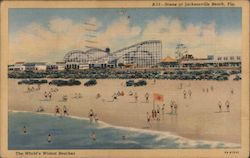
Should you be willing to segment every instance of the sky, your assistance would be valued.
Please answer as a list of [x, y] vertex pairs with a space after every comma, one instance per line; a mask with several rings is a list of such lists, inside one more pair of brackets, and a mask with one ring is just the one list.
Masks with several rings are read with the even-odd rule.
[[122, 8], [110, 9], [19, 9], [9, 9], [9, 63], [13, 63], [19, 61], [45, 61], [49, 62], [62, 61], [65, 54], [71, 50], [85, 50], [87, 45], [104, 49], [109, 47], [111, 52], [136, 43], [147, 40], [161, 40], [163, 57], [170, 56], [175, 57], [176, 45], [179, 43], [185, 44], [189, 53], [197, 57], [205, 57], [208, 55], [241, 55], [241, 32], [242, 28], [241, 15], [241, 8], [163, 8], [159, 9], [151, 8], [145, 8], [139, 9], [135, 8], [127, 9]]

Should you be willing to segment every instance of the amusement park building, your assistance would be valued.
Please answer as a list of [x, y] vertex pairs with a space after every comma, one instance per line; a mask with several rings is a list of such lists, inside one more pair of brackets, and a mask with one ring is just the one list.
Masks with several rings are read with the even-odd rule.
[[116, 67], [120, 64], [133, 67], [140, 68], [153, 67], [157, 65], [160, 61], [162, 56], [162, 46], [161, 41], [157, 40], [151, 40], [147, 41], [144, 41], [125, 48], [116, 51], [112, 53], [110, 53], [109, 47], [105, 50], [100, 49], [96, 48], [91, 48], [86, 51], [84, 51], [74, 50], [69, 52], [65, 55], [64, 60], [66, 64], [66, 69], [83, 69], [99, 67], [100, 68], [105, 68], [109, 67], [112, 68]]

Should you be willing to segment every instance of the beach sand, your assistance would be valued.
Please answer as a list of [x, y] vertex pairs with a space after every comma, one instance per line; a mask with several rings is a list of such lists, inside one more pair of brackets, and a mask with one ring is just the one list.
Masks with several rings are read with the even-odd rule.
[[[52, 94], [52, 98], [50, 102], [44, 98], [44, 92], [56, 87], [46, 84], [41, 86], [40, 91], [27, 92], [27, 85], [18, 85], [16, 79], [8, 79], [9, 97], [8, 101], [9, 110], [24, 111], [35, 111], [40, 105], [44, 108], [45, 112], [54, 113], [56, 105], [62, 107], [66, 105], [70, 115], [82, 117], [88, 117], [89, 111], [92, 108], [98, 115], [99, 120], [114, 125], [128, 127], [133, 127], [143, 129], [171, 132], [180, 136], [196, 140], [205, 140], [220, 141], [240, 144], [240, 126], [241, 85], [241, 81], [188, 81], [166, 80], [157, 80], [155, 85], [152, 80], [147, 80], [148, 85], [140, 87], [125, 87], [126, 80], [112, 79], [97, 80], [97, 86], [87, 87], [82, 85], [78, 86], [71, 86], [57, 87], [59, 91]], [[161, 121], [151, 120], [152, 127], [148, 128], [146, 112], [151, 113], [153, 106], [152, 93], [158, 93], [164, 95], [164, 102], [155, 102], [155, 106], [165, 104], [165, 114], [161, 116]], [[178, 106], [177, 115], [170, 115], [170, 101], [174, 99]], [[225, 103], [227, 99], [230, 103], [230, 112], [225, 112], [219, 113], [218, 102], [222, 101], [222, 110], [226, 111]], [[119, 90], [125, 92], [125, 96], [121, 96], [113, 102], [112, 95]], [[134, 98], [128, 95], [129, 90], [138, 93], [138, 101], [136, 104]], [[192, 98], [187, 95], [187, 99], [183, 99], [183, 90], [192, 90]], [[146, 103], [144, 95], [147, 91], [150, 94], [149, 103]], [[82, 98], [78, 99], [74, 98], [75, 93], [82, 93]], [[68, 101], [62, 101], [62, 95], [68, 95]], [[209, 92], [203, 92], [202, 88], [209, 89]], [[97, 92], [101, 94], [100, 98], [96, 99]], [[211, 86], [215, 87], [212, 92], [210, 88]], [[79, 80], [83, 83], [88, 80]], [[235, 92], [231, 95], [231, 89]], [[179, 87], [182, 82], [182, 89]]]

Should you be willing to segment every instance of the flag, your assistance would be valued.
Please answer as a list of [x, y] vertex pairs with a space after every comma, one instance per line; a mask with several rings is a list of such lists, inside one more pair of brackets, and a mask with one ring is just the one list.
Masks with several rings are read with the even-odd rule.
[[158, 101], [163, 102], [164, 100], [164, 96], [160, 94], [156, 93], [153, 94], [154, 101]]

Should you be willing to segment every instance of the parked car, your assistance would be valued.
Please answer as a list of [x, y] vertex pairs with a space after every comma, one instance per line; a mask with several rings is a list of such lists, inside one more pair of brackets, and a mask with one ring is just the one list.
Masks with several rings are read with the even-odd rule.
[[79, 85], [82, 83], [80, 81], [73, 79], [69, 79], [71, 80], [66, 81], [68, 80], [51, 80], [53, 81], [49, 82], [49, 85], [64, 86], [68, 86]]
[[134, 86], [134, 80], [129, 80], [126, 82], [126, 86]]
[[17, 83], [19, 84], [44, 84], [48, 82], [47, 80], [36, 80], [29, 79], [25, 80], [22, 80]]
[[97, 81], [94, 79], [92, 79], [88, 81], [84, 83], [85, 84], [83, 85], [88, 87], [89, 86], [93, 86], [97, 84]]
[[139, 80], [139, 81], [134, 83], [134, 86], [143, 86], [147, 85], [147, 82], [144, 80]]

